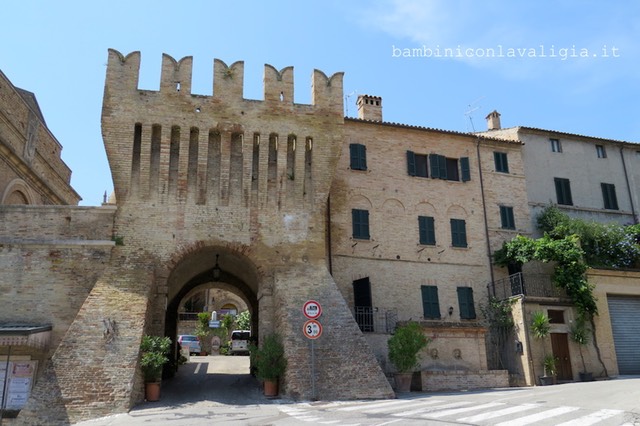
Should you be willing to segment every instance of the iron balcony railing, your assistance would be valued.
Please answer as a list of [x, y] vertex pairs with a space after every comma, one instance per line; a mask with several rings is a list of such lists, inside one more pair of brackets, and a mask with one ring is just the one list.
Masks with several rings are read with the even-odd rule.
[[178, 314], [178, 316], [180, 321], [194, 321], [198, 320], [198, 313], [196, 312], [182, 312]]
[[362, 332], [371, 333], [379, 333], [390, 334], [394, 332], [398, 319], [397, 309], [389, 309], [364, 306], [354, 306], [353, 311], [354, 317]]
[[545, 274], [529, 274], [517, 273], [488, 284], [488, 294], [501, 300], [514, 296], [546, 297], [551, 298], [566, 298], [568, 294], [562, 289], [557, 287], [552, 280], [551, 275]]

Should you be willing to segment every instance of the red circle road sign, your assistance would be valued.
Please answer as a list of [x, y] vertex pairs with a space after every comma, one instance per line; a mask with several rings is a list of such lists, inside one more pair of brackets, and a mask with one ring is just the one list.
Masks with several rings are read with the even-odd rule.
[[312, 319], [305, 322], [303, 328], [303, 332], [306, 337], [310, 339], [316, 339], [320, 337], [322, 333], [322, 325], [317, 321]]
[[317, 301], [311, 300], [308, 301], [303, 304], [303, 312], [306, 317], [310, 319], [316, 319], [320, 317], [322, 313], [322, 309], [320, 304]]

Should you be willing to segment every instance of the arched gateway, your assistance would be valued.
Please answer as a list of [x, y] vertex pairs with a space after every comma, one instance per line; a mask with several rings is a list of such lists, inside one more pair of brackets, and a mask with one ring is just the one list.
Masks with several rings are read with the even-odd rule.
[[[229, 66], [218, 60], [214, 61], [213, 96], [191, 95], [191, 56], [177, 61], [164, 54], [160, 91], [138, 90], [140, 52], [123, 55], [110, 49], [102, 114], [102, 133], [112, 173], [117, 203], [114, 224], [115, 245], [109, 262], [70, 327], [22, 415], [31, 418], [40, 411], [49, 421], [57, 416], [72, 421], [126, 410], [142, 399], [142, 379], [138, 366], [138, 348], [142, 334], [172, 334], [176, 302], [192, 288], [210, 278], [217, 258], [223, 281], [241, 291], [256, 312], [258, 336], [275, 331], [283, 335], [289, 364], [282, 386], [286, 395], [296, 398], [311, 399], [310, 346], [302, 331], [304, 302], [312, 298], [322, 304], [323, 337], [315, 342], [316, 375], [315, 396], [322, 399], [385, 398], [394, 394], [327, 268], [327, 251], [325, 222], [328, 194], [343, 141], [343, 104], [342, 73], [329, 77], [317, 70], [312, 73], [312, 105], [294, 104], [293, 68], [278, 70], [268, 65], [264, 68], [264, 101], [243, 99], [243, 62]], [[105, 344], [101, 322], [104, 318], [115, 326], [115, 336]], [[93, 386], [76, 386], [82, 380]]]

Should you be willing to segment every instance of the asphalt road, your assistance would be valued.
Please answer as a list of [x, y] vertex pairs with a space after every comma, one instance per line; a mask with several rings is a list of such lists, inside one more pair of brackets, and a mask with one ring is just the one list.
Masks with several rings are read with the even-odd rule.
[[623, 377], [612, 380], [528, 388], [511, 388], [464, 392], [414, 393], [401, 394], [397, 400], [296, 402], [283, 399], [269, 400], [263, 396], [259, 382], [248, 374], [249, 362], [247, 357], [208, 356], [204, 357], [192, 357], [189, 363], [181, 367], [176, 377], [164, 382], [160, 401], [143, 403], [127, 413], [81, 422], [77, 426], [164, 425], [180, 426], [217, 425], [295, 426], [302, 425], [338, 425], [342, 426], [373, 425], [490, 425], [514, 426], [532, 424], [538, 426], [545, 425], [585, 426], [590, 425], [613, 426], [640, 426], [640, 377]]

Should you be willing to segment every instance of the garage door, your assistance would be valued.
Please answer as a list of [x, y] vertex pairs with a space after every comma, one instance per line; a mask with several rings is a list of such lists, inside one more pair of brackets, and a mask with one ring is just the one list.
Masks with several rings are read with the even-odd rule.
[[640, 316], [640, 297], [632, 297], [608, 296], [608, 301], [614, 341], [618, 364], [619, 374], [623, 375], [636, 374], [640, 374], [640, 352], [638, 349], [640, 346], [640, 328], [638, 320]]

